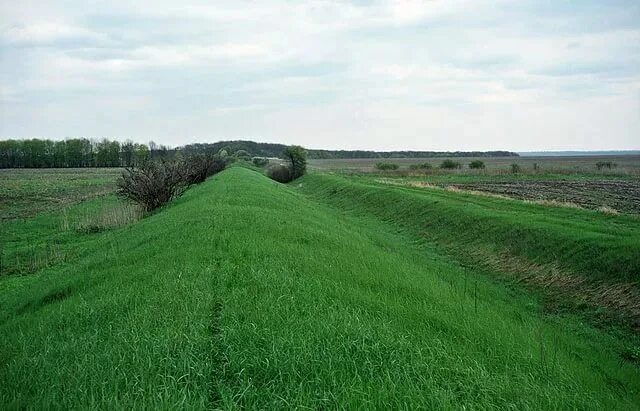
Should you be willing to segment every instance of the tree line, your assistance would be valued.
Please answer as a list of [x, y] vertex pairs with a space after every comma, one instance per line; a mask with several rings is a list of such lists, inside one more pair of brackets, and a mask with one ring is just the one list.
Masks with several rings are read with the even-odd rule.
[[[378, 151], [356, 150], [335, 150], [307, 149], [308, 159], [338, 159], [371, 158], [389, 159], [396, 158], [417, 158], [440, 157], [519, 157], [517, 153], [506, 151], [413, 151], [388, 151], [384, 152]], [[181, 151], [192, 153], [217, 153], [223, 150], [231, 154], [241, 150], [248, 152], [253, 156], [272, 157], [282, 158], [287, 146], [282, 144], [268, 143], [262, 143], [250, 141], [237, 140], [239, 141], [221, 141], [213, 143], [202, 143], [186, 145], [180, 148]]]
[[169, 149], [163, 146], [159, 146], [154, 143], [147, 145], [126, 141], [122, 143], [114, 140], [103, 139], [98, 141], [84, 138], [76, 138], [58, 141], [43, 139], [11, 140], [0, 141], [0, 168], [41, 168], [54, 167], [58, 168], [75, 167], [128, 167], [137, 166], [152, 158], [156, 158], [169, 155]]
[[[230, 156], [284, 158], [288, 146], [272, 143], [261, 143], [250, 141], [222, 141], [214, 143], [205, 143], [191, 144], [176, 148], [169, 148], [151, 142], [147, 145], [126, 141], [122, 143], [114, 140], [103, 139], [98, 141], [84, 138], [75, 138], [61, 141], [55, 141], [46, 139], [0, 140], [0, 168], [87, 167], [125, 167], [138, 166], [150, 159], [166, 158], [171, 160], [184, 156], [199, 154], [213, 155], [223, 153]], [[357, 150], [317, 150], [309, 149], [307, 153], [309, 159], [377, 158], [382, 159], [407, 158], [447, 157], [518, 157], [516, 153], [505, 151], [470, 152], [398, 151], [381, 152]]]

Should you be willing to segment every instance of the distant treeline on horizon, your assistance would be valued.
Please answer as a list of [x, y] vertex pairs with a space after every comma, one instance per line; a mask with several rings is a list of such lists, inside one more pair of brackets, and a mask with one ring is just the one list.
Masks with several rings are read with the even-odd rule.
[[[458, 151], [452, 152], [430, 151], [389, 151], [385, 152], [364, 150], [339, 150], [307, 149], [309, 159], [338, 159], [379, 158], [383, 159], [390, 158], [410, 158], [443, 157], [518, 157], [518, 153], [506, 151], [488, 151], [484, 152], [476, 151], [468, 152]], [[262, 143], [250, 141], [223, 141], [212, 143], [203, 143], [191, 144], [178, 148], [186, 151], [205, 152], [211, 152], [216, 153], [224, 149], [230, 154], [240, 150], [245, 150], [253, 156], [272, 157], [280, 157], [286, 145], [274, 143]]]
[[[127, 167], [136, 166], [147, 160], [160, 158], [171, 159], [181, 156], [199, 153], [218, 154], [222, 152], [230, 156], [242, 154], [242, 156], [280, 158], [287, 145], [271, 143], [261, 143], [250, 141], [222, 141], [214, 143], [200, 143], [171, 148], [151, 142], [147, 144], [141, 144], [130, 141], [121, 142], [107, 139], [97, 140], [82, 138], [74, 138], [63, 140], [33, 139], [19, 139], [0, 140], [0, 168], [30, 168], [101, 167]], [[378, 158], [382, 159], [397, 158], [444, 157], [518, 157], [517, 153], [505, 151], [470, 152], [404, 151], [395, 151], [383, 152], [360, 150], [328, 150], [308, 149], [308, 158], [313, 159], [331, 159]]]

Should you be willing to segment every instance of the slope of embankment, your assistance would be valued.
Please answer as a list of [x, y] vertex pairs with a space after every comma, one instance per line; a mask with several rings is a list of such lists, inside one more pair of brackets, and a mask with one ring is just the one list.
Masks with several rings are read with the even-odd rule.
[[640, 403], [640, 371], [636, 365], [620, 360], [620, 344], [602, 333], [561, 318], [547, 319], [539, 315], [533, 299], [517, 296], [434, 253], [413, 247], [411, 238], [375, 218], [348, 216], [245, 168], [230, 168], [189, 191], [172, 204], [130, 226], [84, 237], [84, 250], [73, 264], [59, 264], [25, 277], [6, 279], [0, 297], [0, 397], [3, 408], [228, 408], [239, 406], [254, 408], [295, 407], [328, 408], [531, 408], [630, 409]]
[[339, 210], [372, 216], [404, 230], [412, 236], [434, 246], [463, 264], [527, 284], [543, 292], [547, 300], [548, 310], [579, 310], [601, 324], [617, 323], [640, 330], [640, 288], [638, 284], [640, 272], [640, 225], [637, 217], [625, 215], [605, 215], [596, 211], [538, 205], [519, 201], [444, 190], [439, 188], [394, 186], [363, 178], [347, 178], [323, 174], [314, 174], [305, 177], [302, 190], [312, 198], [325, 203]]

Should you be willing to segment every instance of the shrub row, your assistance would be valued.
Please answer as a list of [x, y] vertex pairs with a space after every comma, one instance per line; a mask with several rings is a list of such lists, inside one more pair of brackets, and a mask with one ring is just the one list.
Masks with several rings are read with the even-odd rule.
[[452, 160], [448, 159], [446, 160], [445, 160], [441, 163], [440, 168], [445, 169], [461, 169], [463, 165], [459, 162]]
[[[459, 162], [450, 159], [446, 159], [440, 164], [439, 168], [444, 169], [462, 169], [463, 165]], [[376, 169], [384, 171], [393, 170], [397, 170], [400, 165], [393, 163], [377, 163], [375, 166]], [[432, 165], [428, 163], [423, 163], [419, 164], [413, 164], [409, 165], [409, 170], [425, 170], [432, 169]], [[486, 168], [485, 163], [480, 160], [474, 160], [470, 162], [468, 167], [471, 169], [481, 170]], [[522, 169], [518, 164], [514, 163], [510, 167], [512, 173], [519, 173]], [[611, 166], [606, 164], [602, 165], [599, 162], [598, 169], [611, 168]], [[535, 171], [539, 168], [536, 162], [534, 166]], [[614, 163], [613, 167], [615, 167]]]
[[182, 174], [182, 179], [186, 185], [191, 185], [201, 183], [208, 177], [222, 171], [226, 167], [227, 161], [221, 157], [217, 156], [202, 154], [197, 154], [189, 157], [185, 160], [178, 163], [179, 167], [179, 173]]
[[[451, 159], [447, 159], [442, 162], [439, 167], [442, 169], [459, 169], [464, 168], [462, 164]], [[615, 162], [607, 161], [599, 161], [596, 165], [597, 170], [609, 170], [614, 169], [618, 166]], [[396, 164], [390, 163], [377, 163], [375, 168], [379, 170], [396, 170], [400, 167]], [[480, 160], [473, 160], [468, 164], [469, 169], [481, 170], [486, 168], [485, 163]], [[413, 164], [409, 165], [409, 170], [427, 170], [432, 168], [431, 164], [427, 163], [423, 163], [419, 164]], [[516, 163], [510, 164], [510, 171], [515, 174], [522, 172], [522, 167]], [[538, 163], [533, 163], [533, 170], [537, 171], [541, 168]]]
[[226, 160], [218, 156], [197, 154], [180, 161], [149, 161], [136, 168], [126, 168], [117, 182], [117, 194], [121, 197], [137, 203], [146, 211], [151, 211], [163, 205], [182, 194], [188, 186], [202, 182], [208, 177], [221, 171], [226, 167]]
[[384, 171], [391, 170], [396, 170], [399, 168], [398, 164], [392, 163], [378, 162], [375, 166], [376, 169]]
[[609, 169], [609, 170], [617, 167], [617, 164], [613, 162], [609, 161], [601, 161], [596, 163], [596, 167], [598, 170]]
[[485, 165], [483, 161], [479, 160], [475, 160], [470, 162], [469, 167], [471, 169], [484, 169], [485, 167]]
[[[394, 163], [379, 162], [375, 166], [376, 170], [386, 171], [390, 171], [399, 169], [399, 165]], [[453, 160], [447, 159], [442, 162], [439, 167], [442, 169], [462, 169], [462, 164]], [[419, 164], [413, 164], [409, 165], [409, 169], [414, 171], [419, 170], [428, 170], [433, 168], [432, 164], [426, 163]], [[484, 162], [477, 160], [470, 163], [470, 168], [484, 168]]]
[[432, 165], [429, 163], [423, 163], [419, 164], [411, 164], [409, 167], [410, 170], [425, 170], [432, 169]]
[[254, 157], [252, 158], [252, 162], [255, 166], [259, 167], [263, 167], [268, 165], [269, 164], [269, 160], [268, 158], [258, 157]]

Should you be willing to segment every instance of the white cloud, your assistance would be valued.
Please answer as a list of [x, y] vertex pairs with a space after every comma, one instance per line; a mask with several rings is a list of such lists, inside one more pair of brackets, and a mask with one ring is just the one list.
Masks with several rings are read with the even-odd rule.
[[0, 137], [13, 136], [124, 135], [176, 145], [195, 139], [259, 138], [302, 143], [314, 147], [458, 149], [631, 148], [640, 132], [640, 6], [606, 3], [595, 9], [588, 4], [544, 4], [531, 0], [521, 2], [478, 0], [376, 0], [369, 2], [308, 1], [212, 2], [201, 1], [109, 2], [92, 1], [55, 4], [48, 2], [0, 3], [0, 117]]
[[60, 23], [44, 22], [20, 26], [12, 26], [4, 30], [2, 37], [9, 43], [21, 45], [49, 45], [58, 42], [71, 40], [93, 42], [102, 42], [107, 40], [107, 36], [81, 27]]

